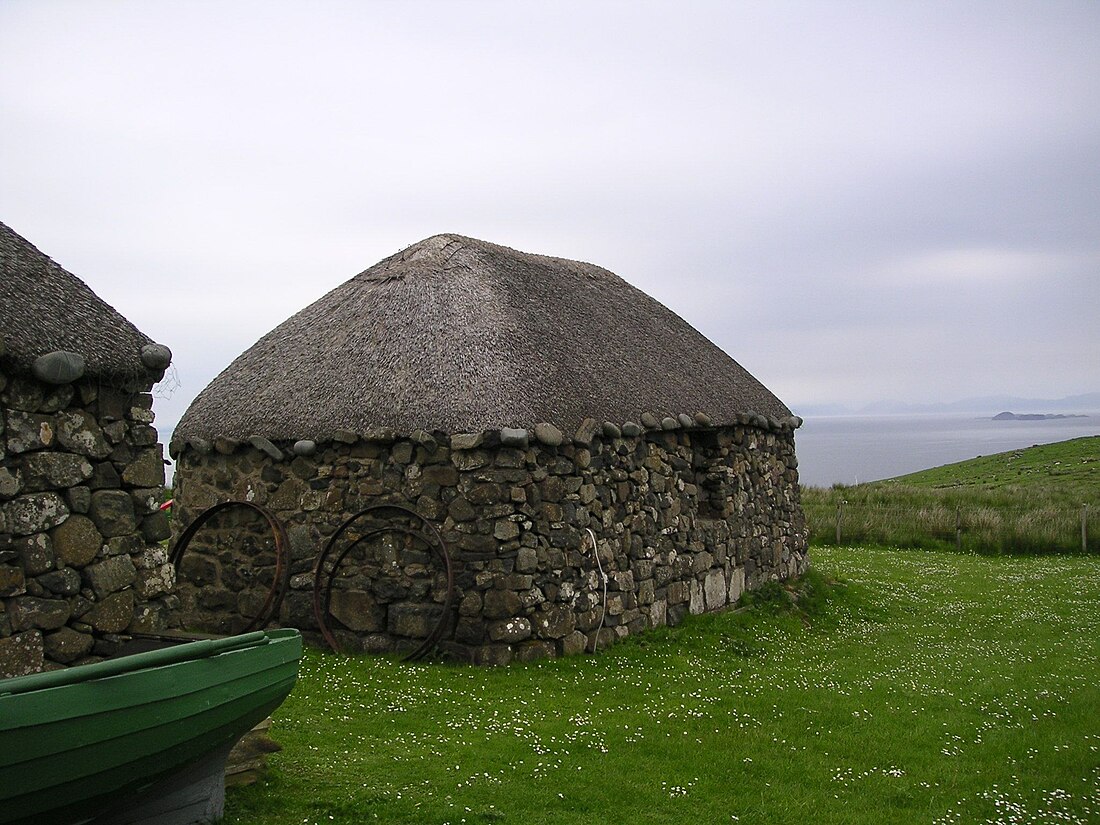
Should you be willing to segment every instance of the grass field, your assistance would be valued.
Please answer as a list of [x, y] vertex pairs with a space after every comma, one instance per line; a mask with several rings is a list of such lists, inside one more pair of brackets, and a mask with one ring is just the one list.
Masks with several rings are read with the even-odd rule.
[[1100, 436], [1090, 436], [979, 457], [918, 472], [881, 482], [872, 482], [873, 486], [885, 487], [908, 486], [943, 489], [962, 488], [984, 492], [1003, 491], [1041, 490], [1051, 500], [1074, 506], [1091, 499], [1095, 500], [1100, 490]]
[[1100, 556], [993, 557], [864, 548], [823, 548], [813, 554], [818, 571], [800, 586], [797, 602], [775, 585], [740, 612], [696, 617], [678, 628], [651, 633], [595, 656], [492, 669], [447, 665], [406, 665], [390, 660], [308, 652], [298, 687], [276, 715], [275, 736], [283, 745], [266, 782], [229, 793], [226, 822], [238, 825], [328, 823], [757, 823], [1083, 823], [1100, 821]]
[[968, 551], [1018, 553], [1081, 552], [1082, 505], [1088, 505], [1086, 523], [1088, 552], [1100, 552], [1100, 435], [985, 456], [892, 479], [851, 486], [804, 489], [802, 498], [814, 544], [835, 543], [838, 505], [843, 506], [841, 544], [858, 541], [896, 546], [933, 548], [959, 545]]

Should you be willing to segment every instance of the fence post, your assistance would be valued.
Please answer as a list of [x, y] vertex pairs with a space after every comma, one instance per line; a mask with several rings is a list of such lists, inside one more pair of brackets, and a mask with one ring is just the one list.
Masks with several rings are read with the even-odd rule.
[[1082, 553], [1087, 553], [1087, 522], [1088, 504], [1086, 503], [1082, 505], [1081, 518], [1081, 541]]
[[962, 522], [961, 521], [961, 506], [957, 505], [956, 509], [955, 530], [956, 546], [958, 551], [961, 551]]
[[843, 507], [846, 502], [844, 499], [837, 502], [836, 519], [836, 544], [841, 545], [843, 511]]

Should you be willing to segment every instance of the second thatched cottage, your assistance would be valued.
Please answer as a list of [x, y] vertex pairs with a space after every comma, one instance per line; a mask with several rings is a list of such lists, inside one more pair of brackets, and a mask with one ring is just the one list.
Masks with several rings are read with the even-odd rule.
[[[363, 271], [277, 327], [239, 357], [198, 396], [175, 431], [177, 525], [184, 527], [210, 506], [234, 499], [261, 505], [287, 525], [289, 587], [279, 619], [356, 650], [401, 649], [427, 637], [455, 655], [488, 663], [572, 653], [733, 603], [745, 588], [803, 572], [807, 564], [805, 528], [799, 497], [793, 431], [801, 423], [769, 390], [676, 314], [605, 269], [586, 263], [529, 254], [466, 237], [439, 234]], [[246, 625], [275, 573], [256, 569], [249, 549], [214, 529], [205, 544], [196, 536], [180, 564], [185, 619], [227, 630]], [[381, 504], [394, 506], [371, 510], [363, 524], [349, 524], [360, 511]]]

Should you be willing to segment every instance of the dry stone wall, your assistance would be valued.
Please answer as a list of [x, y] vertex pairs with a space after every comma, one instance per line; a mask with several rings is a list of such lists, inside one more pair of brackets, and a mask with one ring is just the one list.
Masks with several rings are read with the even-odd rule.
[[[489, 665], [593, 650], [648, 628], [678, 624], [686, 614], [719, 610], [737, 601], [744, 589], [802, 573], [808, 564], [805, 524], [799, 498], [793, 430], [801, 421], [778, 422], [749, 414], [736, 426], [712, 427], [704, 415], [621, 425], [585, 421], [571, 439], [552, 426], [467, 434], [339, 433], [330, 443], [275, 444], [258, 436], [245, 443], [194, 440], [172, 445], [177, 457], [175, 498], [177, 526], [183, 528], [206, 508], [226, 500], [250, 501], [270, 509], [288, 528], [291, 584], [279, 619], [319, 640], [312, 610], [313, 566], [325, 542], [350, 515], [382, 501], [411, 508], [437, 527], [453, 558], [455, 587], [442, 648], [457, 657]], [[355, 549], [334, 576], [328, 623], [344, 649], [383, 651], [406, 648], [425, 636], [439, 619], [446, 588], [441, 566], [428, 545], [401, 533], [376, 536]], [[274, 574], [272, 544], [236, 518], [196, 535], [180, 567], [181, 623], [224, 632], [237, 630], [254, 615]]]
[[171, 535], [168, 519], [159, 509], [164, 497], [164, 463], [153, 424], [152, 401], [148, 386], [109, 386], [91, 378], [61, 385], [45, 383], [28, 374], [0, 372], [0, 678], [93, 661], [116, 650], [116, 633], [162, 630], [172, 600], [173, 572], [161, 543]]

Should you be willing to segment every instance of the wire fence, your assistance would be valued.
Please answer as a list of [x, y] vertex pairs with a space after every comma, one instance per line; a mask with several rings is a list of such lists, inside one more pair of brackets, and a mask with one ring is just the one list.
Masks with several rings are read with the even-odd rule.
[[1036, 506], [1002, 506], [991, 504], [944, 504], [931, 502], [912, 505], [811, 498], [803, 502], [812, 542], [822, 544], [878, 543], [901, 547], [928, 548], [954, 547], [962, 551], [985, 553], [1100, 553], [1100, 508], [1086, 504], [1077, 507], [1043, 504]]

